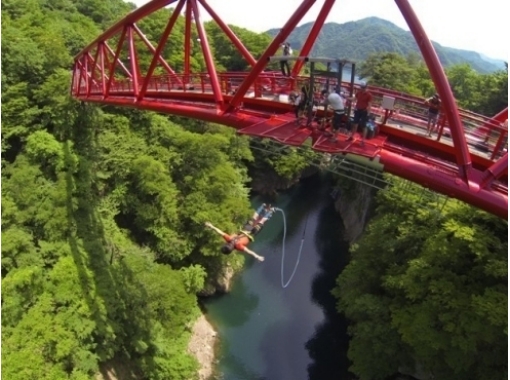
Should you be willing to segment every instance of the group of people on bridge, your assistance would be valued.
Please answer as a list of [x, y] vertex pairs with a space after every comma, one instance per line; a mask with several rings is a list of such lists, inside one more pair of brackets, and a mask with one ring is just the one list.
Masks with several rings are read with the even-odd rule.
[[[358, 130], [358, 126], [362, 126], [362, 136], [361, 145], [363, 146], [369, 128], [373, 133], [374, 124], [369, 123], [370, 110], [373, 99], [372, 93], [368, 90], [366, 82], [361, 82], [359, 90], [351, 97], [346, 96], [339, 86], [335, 86], [334, 90], [324, 89], [321, 92], [321, 104], [324, 108], [325, 116], [320, 122], [320, 129], [325, 130], [327, 121], [331, 120], [331, 141], [336, 143], [338, 132], [342, 130], [350, 130], [347, 141], [352, 141]], [[296, 124], [301, 124], [301, 119], [306, 117], [309, 110], [310, 100], [313, 95], [313, 90], [309, 86], [303, 85], [299, 94], [293, 93], [289, 94], [289, 102], [294, 105], [296, 120]], [[347, 101], [354, 101], [354, 114], [352, 120], [350, 120], [350, 115], [347, 115], [346, 106]], [[332, 110], [332, 115], [329, 114], [328, 110]]]

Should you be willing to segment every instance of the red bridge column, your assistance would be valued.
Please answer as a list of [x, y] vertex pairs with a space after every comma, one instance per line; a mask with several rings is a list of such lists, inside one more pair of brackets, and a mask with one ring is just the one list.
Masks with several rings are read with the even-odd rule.
[[[184, 5], [185, 0], [180, 0], [177, 5], [173, 12], [161, 37], [157, 47], [154, 53], [153, 52], [153, 57], [146, 75], [145, 80], [139, 95], [139, 100], [144, 97], [147, 90], [149, 81], [152, 76], [154, 71], [156, 67], [157, 61], [161, 58], [161, 54], [169, 36], [172, 29]], [[178, 77], [175, 79], [180, 83], [182, 83]], [[163, 62], [167, 62], [163, 60]]]
[[[314, 23], [304, 44], [300, 52], [299, 56], [308, 56], [318, 36], [331, 9], [335, 2], [335, 0], [326, 0], [317, 18]], [[305, 62], [301, 60], [297, 60], [294, 65], [292, 72], [292, 76], [298, 76], [301, 69]]]
[[214, 62], [209, 45], [207, 35], [203, 25], [201, 22], [197, 0], [188, 0], [188, 4], [192, 4], [191, 5], [194, 16], [196, 25], [200, 39], [201, 46], [205, 61], [209, 77], [214, 95], [215, 100], [218, 107], [222, 107], [224, 100]]
[[441, 98], [449, 125], [456, 152], [456, 159], [459, 169], [459, 175], [467, 184], [470, 177], [470, 173], [472, 165], [470, 154], [465, 136], [463, 127], [455, 100], [444, 71], [431, 42], [427, 36], [415, 13], [407, 0], [395, 0], [415, 39], [422, 54], [431, 75], [431, 77]]
[[256, 61], [251, 54], [242, 43], [229, 27], [223, 21], [209, 5], [205, 0], [198, 0], [201, 4], [227, 36], [236, 47], [243, 56], [252, 67], [256, 65]]
[[[120, 37], [114, 57], [114, 58], [111, 64], [109, 73], [109, 79], [107, 85], [105, 97], [109, 95], [110, 90], [114, 77], [114, 72], [116, 63], [119, 62], [119, 57], [123, 46], [127, 31], [127, 27], [124, 27]], [[132, 78], [132, 75], [130, 73], [129, 78]], [[122, 67], [126, 69], [127, 70], [124, 66]]]
[[128, 37], [129, 57], [131, 65], [131, 69], [133, 77], [132, 78], [132, 82], [133, 90], [135, 98], [137, 98], [140, 90], [139, 85], [139, 81], [140, 77], [139, 72], [138, 62], [134, 40], [133, 25], [128, 25], [127, 27]]
[[291, 32], [293, 30], [315, 2], [317, 0], [304, 0], [277, 35], [258, 61], [249, 74], [244, 80], [237, 90], [236, 93], [230, 102], [227, 112], [235, 110], [241, 102], [247, 91], [264, 68], [266, 65], [269, 57], [275, 54], [279, 47], [285, 40]]
[[480, 186], [482, 189], [487, 187], [491, 185], [493, 181], [498, 179], [504, 174], [508, 171], [508, 152], [505, 155], [484, 171], [484, 175], [481, 181]]
[[192, 11], [191, 4], [189, 1], [186, 3], [185, 18], [185, 23], [184, 58], [184, 83], [187, 84], [189, 83], [190, 69], [191, 41], [191, 25]]
[[105, 67], [105, 44], [106, 43], [103, 42], [99, 43], [98, 48], [100, 51], [100, 59], [101, 79], [101, 87], [103, 96], [107, 95], [106, 94], [106, 83], [105, 79], [107, 78]]

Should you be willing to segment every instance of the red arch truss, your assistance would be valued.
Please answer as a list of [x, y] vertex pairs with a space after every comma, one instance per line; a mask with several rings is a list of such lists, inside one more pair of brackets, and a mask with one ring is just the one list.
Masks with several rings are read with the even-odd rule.
[[[354, 153], [382, 163], [386, 171], [418, 183], [435, 191], [461, 200], [504, 218], [508, 217], [507, 154], [504, 147], [508, 131], [498, 122], [506, 110], [492, 119], [465, 111], [458, 108], [442, 67], [432, 45], [412, 8], [407, 0], [395, 0], [417, 43], [443, 104], [438, 135], [436, 139], [427, 138], [423, 133], [423, 99], [381, 88], [369, 87], [376, 98], [372, 111], [381, 114], [378, 136], [362, 145], [357, 141], [349, 141], [341, 136], [332, 143], [318, 129], [296, 126], [290, 104], [282, 100], [289, 91], [299, 87], [305, 79], [298, 76], [305, 59], [296, 60], [292, 71], [293, 77], [287, 78], [274, 71], [268, 71], [267, 63], [317, 0], [303, 0], [257, 61], [240, 40], [205, 0], [153, 0], [125, 17], [110, 28], [86, 47], [75, 57], [71, 90], [72, 96], [83, 101], [146, 109], [220, 123], [237, 129], [239, 133], [274, 139], [284, 144], [299, 146], [311, 140], [313, 150], [333, 154]], [[201, 10], [205, 10], [229, 39], [251, 69], [246, 72], [223, 73], [217, 71], [206, 31], [202, 22]], [[150, 42], [137, 25], [137, 21], [169, 5], [175, 6], [158, 41]], [[335, 0], [323, 0], [321, 9], [300, 52], [300, 57], [307, 57], [330, 11], [335, 4]], [[170, 65], [163, 55], [169, 43], [183, 45], [184, 57], [177, 70]], [[191, 51], [201, 51], [206, 68], [205, 72], [191, 72]], [[402, 106], [399, 110], [390, 114], [378, 106], [386, 95]], [[172, 40], [171, 33], [177, 21], [184, 21], [184, 41]], [[150, 64], [143, 63], [139, 58], [141, 51], [150, 57]], [[193, 45], [192, 35], [197, 36], [198, 48]], [[478, 130], [483, 130], [487, 138], [479, 136]]]

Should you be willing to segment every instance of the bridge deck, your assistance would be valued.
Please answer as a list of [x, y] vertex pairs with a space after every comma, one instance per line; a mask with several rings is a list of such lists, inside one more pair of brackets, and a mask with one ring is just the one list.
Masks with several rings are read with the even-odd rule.
[[[138, 100], [130, 82], [113, 83], [106, 98], [99, 85], [92, 86], [87, 94], [83, 85], [74, 89], [76, 98], [106, 104], [135, 107], [215, 122], [233, 127], [241, 134], [271, 139], [285, 145], [300, 146], [307, 144], [315, 151], [332, 154], [355, 154], [380, 161], [389, 172], [421, 184], [447, 195], [454, 196], [497, 213], [507, 208], [508, 185], [506, 171], [490, 181], [485, 189], [481, 190], [478, 184], [482, 182], [487, 170], [504, 151], [500, 149], [502, 137], [506, 136], [507, 131], [486, 129], [486, 120], [466, 117], [465, 134], [474, 170], [471, 174], [472, 178], [467, 184], [459, 178], [456, 149], [449, 135], [448, 125], [443, 122], [443, 135], [426, 136], [425, 107], [421, 101], [405, 99], [398, 99], [396, 112], [382, 124], [385, 111], [380, 108], [382, 98], [380, 89], [376, 89], [372, 110], [378, 126], [378, 134], [362, 143], [358, 134], [353, 141], [348, 141], [346, 133], [339, 133], [335, 141], [330, 141], [330, 128], [321, 131], [315, 121], [308, 126], [296, 123], [293, 107], [288, 101], [288, 93], [298, 84], [294, 83], [293, 87], [282, 87], [275, 85], [276, 80], [269, 86], [264, 78], [265, 85], [250, 89], [243, 98], [241, 104], [232, 112], [224, 113], [210, 85], [204, 84], [197, 86], [161, 86], [154, 84], [156, 79], [152, 78], [142, 99]], [[233, 97], [232, 88], [223, 87], [223, 100], [227, 105]], [[324, 111], [322, 107], [316, 107], [314, 120], [324, 117]], [[483, 145], [483, 136], [488, 137], [488, 144]], [[476, 195], [483, 190], [483, 196]], [[320, 94], [314, 94], [317, 99]]]
[[[295, 123], [295, 119], [288, 101], [288, 96], [281, 93], [289, 91], [276, 86], [273, 91], [265, 91], [257, 96], [254, 90], [247, 93], [241, 111], [260, 110], [268, 107], [273, 109], [261, 112], [262, 119], [253, 124], [239, 129], [239, 133], [262, 137], [272, 138], [280, 142], [291, 145], [300, 145], [312, 135], [312, 131], [299, 129]], [[385, 124], [381, 126], [384, 110], [378, 108], [381, 99], [376, 99], [374, 109], [377, 116], [376, 121], [380, 126], [381, 134], [401, 138], [405, 132], [408, 138], [412, 135], [420, 148], [426, 151], [432, 146], [441, 145], [443, 150], [452, 155], [454, 148], [454, 144], [448, 133], [448, 127], [445, 128], [445, 133], [440, 136], [436, 133], [431, 137], [426, 136], [426, 121], [417, 117], [410, 116], [404, 113], [400, 113], [389, 118]], [[213, 92], [209, 85], [199, 86], [174, 86], [165, 84], [148, 88], [145, 98], [162, 105], [167, 104], [177, 104], [197, 106], [214, 112], [216, 108]], [[480, 134], [476, 135], [469, 133], [478, 128], [471, 127], [470, 131], [466, 130], [466, 136], [470, 153], [480, 159], [474, 158], [475, 164], [485, 167], [491, 164], [487, 161], [493, 161], [492, 157], [496, 139], [491, 137], [488, 144], [484, 144]], [[356, 150], [358, 154], [372, 157], [375, 153], [369, 148], [377, 145], [381, 147], [387, 139], [378, 139], [373, 141], [368, 140], [363, 148], [351, 143], [349, 147]], [[109, 97], [133, 99], [131, 87], [120, 84], [111, 89]], [[314, 146], [322, 151], [337, 152], [342, 152], [346, 149], [322, 143]], [[91, 91], [89, 98], [99, 95], [96, 91]], [[224, 93], [225, 99], [229, 98], [232, 94]], [[502, 149], [495, 159], [506, 151]], [[318, 107], [318, 112], [322, 113], [322, 107]], [[342, 135], [339, 135], [339, 144], [342, 140]], [[421, 115], [426, 111], [423, 107]]]
[[[240, 113], [253, 114], [254, 110], [258, 117], [248, 126], [239, 128], [239, 133], [261, 137], [271, 138], [285, 144], [297, 146], [302, 144], [313, 135], [319, 137], [314, 131], [307, 128], [301, 128], [297, 125], [286, 94], [281, 94], [282, 89], [277, 88], [275, 92], [262, 94], [256, 97], [254, 90], [247, 93]], [[406, 138], [413, 136], [420, 150], [425, 152], [433, 146], [452, 155], [454, 148], [452, 139], [446, 133], [438, 137], [436, 132], [432, 138], [426, 135], [426, 123], [421, 119], [403, 114], [396, 115], [388, 119], [385, 125], [381, 125], [382, 117], [382, 111], [377, 109], [378, 103], [376, 99], [375, 106], [377, 116], [376, 121], [380, 127], [380, 135], [375, 139], [368, 139], [363, 147], [357, 141], [346, 144], [347, 135], [339, 134], [337, 144], [331, 144], [325, 139], [321, 138], [320, 143], [314, 144], [314, 149], [330, 153], [339, 153], [348, 150], [367, 157], [374, 157], [389, 137], [402, 138], [404, 133]], [[167, 104], [189, 105], [213, 112], [217, 110], [212, 90], [208, 85], [201, 88], [174, 88], [167, 86], [160, 86], [156, 88], [149, 88], [146, 94], [145, 99], [163, 106]], [[483, 146], [481, 137], [466, 133], [469, 149], [475, 163], [484, 167], [489, 166], [492, 154], [490, 144]], [[110, 92], [109, 97], [134, 102], [133, 90], [122, 85], [117, 88], [113, 87]], [[102, 94], [92, 90], [87, 99], [103, 100]], [[274, 108], [269, 111], [262, 111], [265, 107]], [[318, 107], [318, 114], [322, 113], [322, 107]], [[230, 98], [231, 94], [225, 94], [225, 98]], [[495, 145], [494, 137], [491, 145]], [[97, 99], [98, 94], [102, 99]]]

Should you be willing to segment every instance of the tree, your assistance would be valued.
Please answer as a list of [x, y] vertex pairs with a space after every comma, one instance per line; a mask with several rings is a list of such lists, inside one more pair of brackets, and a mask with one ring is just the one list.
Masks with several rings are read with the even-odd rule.
[[377, 216], [371, 221], [366, 233], [353, 249], [351, 262], [339, 276], [334, 294], [338, 297], [338, 309], [352, 321], [349, 331], [352, 335], [349, 356], [353, 362], [352, 370], [363, 379], [376, 379], [391, 375], [403, 366], [413, 369], [415, 363], [435, 375], [439, 379], [475, 379], [487, 377], [498, 379], [506, 378], [507, 262], [507, 222], [467, 205], [451, 200], [441, 212], [430, 205], [427, 209], [420, 205], [415, 196], [407, 194], [397, 188], [379, 194]]
[[358, 75], [362, 78], [369, 78], [371, 85], [394, 89], [398, 91], [414, 93], [418, 92], [411, 86], [415, 80], [417, 72], [416, 60], [411, 57], [407, 59], [396, 53], [380, 53], [376, 54], [371, 54], [361, 66]]

